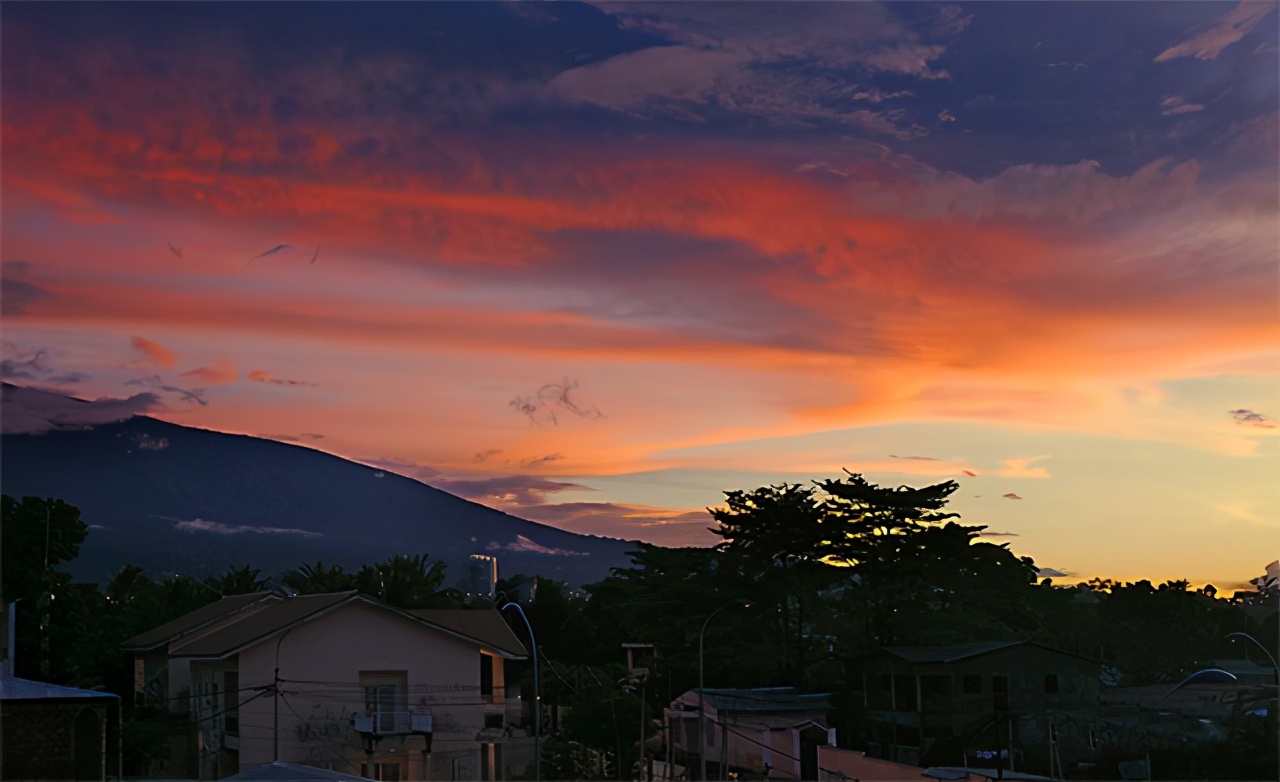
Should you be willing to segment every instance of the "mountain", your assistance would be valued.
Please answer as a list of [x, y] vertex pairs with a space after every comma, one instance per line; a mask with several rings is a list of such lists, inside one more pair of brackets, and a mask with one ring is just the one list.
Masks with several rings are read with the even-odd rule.
[[630, 543], [615, 539], [581, 535], [511, 516], [408, 478], [298, 445], [183, 426], [139, 415], [111, 422], [129, 413], [131, 399], [88, 402], [5, 383], [3, 402], [4, 432], [0, 439], [0, 487], [5, 495], [60, 498], [78, 507], [91, 529], [78, 558], [68, 566], [77, 578], [102, 582], [126, 562], [160, 573], [176, 572], [201, 577], [247, 563], [272, 576], [299, 564], [321, 560], [350, 568], [397, 554], [426, 552], [450, 565], [449, 584], [466, 574], [463, 564], [472, 553], [497, 556], [500, 576], [536, 574], [577, 585], [605, 578], [612, 567], [627, 566]]

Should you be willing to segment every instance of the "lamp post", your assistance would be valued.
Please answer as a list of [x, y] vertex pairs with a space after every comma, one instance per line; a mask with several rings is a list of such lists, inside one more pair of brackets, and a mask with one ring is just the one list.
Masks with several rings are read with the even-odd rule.
[[740, 599], [734, 599], [725, 603], [716, 609], [704, 620], [699, 635], [699, 650], [698, 654], [699, 664], [698, 714], [700, 778], [703, 782], [707, 779], [706, 759], [705, 755], [706, 743], [705, 712], [704, 637], [707, 627], [712, 618], [724, 609], [734, 606], [750, 607], [750, 602]]
[[541, 782], [540, 767], [540, 735], [541, 727], [538, 673], [538, 657], [536, 641], [533, 630], [525, 613], [520, 605], [513, 601], [509, 601], [504, 593], [499, 593], [498, 598], [503, 602], [499, 610], [514, 608], [524, 622], [528, 631], [532, 649], [534, 689], [534, 728], [535, 778], [536, 782]]
[[1254, 637], [1246, 633], [1237, 631], [1227, 634], [1227, 638], [1238, 636], [1248, 640], [1257, 646], [1270, 661], [1278, 683], [1280, 683], [1280, 669], [1275, 658], [1267, 648]]

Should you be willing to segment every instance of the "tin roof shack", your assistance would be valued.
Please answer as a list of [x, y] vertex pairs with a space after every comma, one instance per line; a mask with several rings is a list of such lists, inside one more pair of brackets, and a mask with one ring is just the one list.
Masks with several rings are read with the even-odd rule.
[[705, 753], [709, 775], [719, 779], [722, 769], [745, 776], [762, 774], [773, 779], [817, 780], [817, 747], [835, 744], [835, 729], [826, 727], [826, 717], [830, 709], [827, 694], [802, 694], [791, 686], [742, 689], [706, 689], [700, 743], [699, 738], [699, 690], [686, 691], [665, 710], [665, 722], [673, 739], [671, 749], [676, 763], [695, 767], [699, 751]]
[[0, 780], [41, 780], [45, 782], [76, 780], [105, 782], [108, 775], [119, 778], [120, 769], [120, 698], [112, 693], [72, 688], [8, 676], [0, 676], [0, 722], [3, 726], [2, 749], [0, 753]]
[[[1101, 663], [1030, 642], [1009, 641], [933, 647], [888, 647], [871, 656], [864, 665], [864, 707], [871, 731], [868, 753], [874, 756], [911, 764], [934, 759], [949, 763], [961, 756], [996, 757], [1012, 753], [1016, 765], [1020, 758], [1034, 766], [1049, 768], [1049, 734], [1057, 713], [1098, 708], [1101, 685]], [[1058, 744], [1087, 745], [1088, 732], [1066, 732], [1057, 727]]]

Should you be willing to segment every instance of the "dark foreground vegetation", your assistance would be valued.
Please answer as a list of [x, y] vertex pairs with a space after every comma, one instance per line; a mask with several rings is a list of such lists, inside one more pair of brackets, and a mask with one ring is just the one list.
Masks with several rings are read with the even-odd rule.
[[[728, 604], [706, 631], [707, 687], [793, 686], [830, 694], [841, 745], [859, 749], [867, 739], [861, 665], [868, 655], [885, 646], [929, 646], [993, 640], [1027, 640], [1094, 660], [1116, 672], [1122, 685], [1172, 684], [1219, 659], [1242, 658], [1245, 650], [1227, 634], [1245, 632], [1275, 653], [1277, 646], [1276, 583], [1255, 578], [1254, 589], [1225, 596], [1209, 585], [1195, 589], [1185, 581], [1123, 583], [1101, 579], [1065, 586], [1039, 577], [1035, 562], [981, 536], [985, 527], [965, 525], [944, 507], [956, 483], [890, 489], [851, 475], [842, 480], [727, 493], [724, 507], [709, 512], [722, 543], [714, 548], [669, 549], [637, 543], [632, 565], [576, 594], [551, 580], [536, 579], [536, 598], [523, 600], [542, 655], [542, 698], [556, 718], [543, 765], [543, 778], [632, 777], [642, 705], [647, 719], [698, 682], [698, 633], [709, 615]], [[160, 715], [132, 706], [133, 662], [119, 647], [123, 640], [227, 595], [284, 587], [305, 594], [357, 589], [403, 608], [492, 606], [446, 586], [445, 567], [425, 554], [405, 554], [351, 572], [316, 561], [270, 576], [245, 566], [205, 580], [123, 566], [106, 585], [73, 582], [59, 567], [74, 559], [89, 530], [76, 508], [58, 500], [3, 498], [3, 601], [17, 604], [17, 676], [114, 692], [125, 699], [125, 771], [163, 750], [166, 727]], [[1274, 701], [1266, 715], [1234, 719], [1223, 738], [1152, 751], [1159, 778], [1276, 779], [1276, 717]], [[644, 683], [627, 677], [620, 646], [626, 641], [652, 644], [657, 656]], [[515, 596], [534, 579], [520, 575], [499, 583], [499, 590]], [[528, 673], [528, 663], [513, 666], [512, 680]], [[955, 764], [954, 756], [922, 760]]]

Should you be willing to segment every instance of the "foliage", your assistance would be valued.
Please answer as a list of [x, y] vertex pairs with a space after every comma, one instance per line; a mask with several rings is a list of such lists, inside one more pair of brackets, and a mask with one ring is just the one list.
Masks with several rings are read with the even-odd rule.
[[[536, 578], [536, 597], [523, 606], [539, 644], [543, 703], [562, 717], [543, 749], [544, 779], [600, 779], [627, 776], [639, 757], [641, 695], [650, 716], [697, 683], [702, 662], [708, 687], [791, 685], [828, 692], [835, 711], [828, 717], [845, 741], [857, 742], [862, 727], [861, 666], [866, 654], [882, 646], [1027, 639], [1104, 661], [1122, 670], [1125, 684], [1173, 682], [1215, 658], [1242, 656], [1226, 634], [1243, 629], [1274, 651], [1280, 590], [1266, 577], [1254, 581], [1255, 590], [1226, 599], [1210, 588], [1194, 589], [1185, 581], [1123, 583], [1105, 579], [1068, 587], [1037, 581], [1035, 563], [981, 537], [985, 527], [965, 524], [945, 509], [953, 481], [922, 488], [876, 486], [857, 474], [811, 486], [784, 484], [726, 493], [726, 506], [709, 511], [722, 542], [714, 548], [668, 549], [638, 542], [629, 566], [586, 588], [589, 599], [574, 598], [557, 582]], [[134, 768], [165, 752], [156, 719], [132, 708], [132, 663], [120, 644], [126, 639], [223, 597], [266, 589], [273, 581], [247, 565], [201, 581], [177, 574], [159, 578], [127, 564], [102, 586], [75, 583], [58, 567], [76, 556], [89, 531], [75, 508], [60, 501], [3, 497], [3, 585], [5, 600], [18, 600], [18, 674], [48, 681], [109, 690], [126, 697], [125, 744]], [[443, 588], [445, 565], [421, 554], [396, 556], [352, 572], [318, 561], [283, 572], [279, 582], [304, 595], [358, 589], [401, 608], [462, 607], [458, 591]], [[1243, 774], [1256, 772], [1234, 749], [1275, 760], [1274, 714], [1231, 724], [1231, 741], [1193, 748], [1199, 760]], [[620, 666], [623, 642], [648, 642], [658, 651], [643, 687], [638, 689]], [[509, 667], [506, 680], [531, 685], [531, 665], [527, 661]], [[1170, 749], [1152, 757], [1159, 769], [1183, 761]], [[533, 577], [516, 576], [498, 585], [510, 593]], [[528, 638], [522, 621], [504, 611], [518, 637]]]
[[397, 555], [383, 562], [362, 567], [354, 578], [355, 588], [364, 593], [375, 596], [389, 604], [400, 608], [413, 609], [449, 607], [451, 600], [441, 594], [441, 586], [444, 582], [446, 566], [443, 561], [431, 562], [427, 554], [413, 555]]

